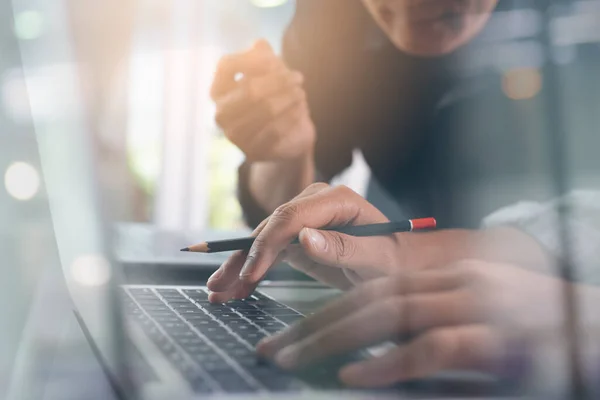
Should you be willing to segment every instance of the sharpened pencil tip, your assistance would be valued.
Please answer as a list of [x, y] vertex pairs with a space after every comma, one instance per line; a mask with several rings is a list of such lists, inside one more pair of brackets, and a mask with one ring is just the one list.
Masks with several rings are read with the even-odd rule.
[[187, 248], [183, 248], [179, 251], [184, 252], [188, 252], [190, 251], [189, 247], [185, 247]]

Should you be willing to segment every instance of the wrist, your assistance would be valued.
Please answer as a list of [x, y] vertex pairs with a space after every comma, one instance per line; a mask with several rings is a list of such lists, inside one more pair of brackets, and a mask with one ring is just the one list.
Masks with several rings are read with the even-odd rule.
[[554, 260], [535, 239], [520, 230], [512, 228], [501, 227], [483, 230], [452, 229], [426, 233], [413, 233], [405, 234], [405, 245], [399, 250], [405, 252], [404, 257], [406, 264], [424, 268], [451, 264], [464, 259], [477, 259], [491, 262], [504, 263], [515, 265], [538, 271], [549, 270], [553, 264]]
[[254, 162], [249, 165], [248, 180], [250, 193], [263, 208], [268, 212], [272, 212], [280, 205], [292, 199], [310, 184], [314, 182], [315, 174], [314, 160], [312, 152], [296, 159], [281, 161], [266, 161]]

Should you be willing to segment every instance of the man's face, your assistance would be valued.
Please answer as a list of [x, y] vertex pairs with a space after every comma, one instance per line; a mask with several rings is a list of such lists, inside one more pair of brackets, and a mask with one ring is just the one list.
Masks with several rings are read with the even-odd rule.
[[421, 56], [437, 56], [451, 52], [469, 41], [483, 29], [496, 5], [499, 0], [362, 0], [365, 5], [378, 23], [396, 47], [408, 53]]

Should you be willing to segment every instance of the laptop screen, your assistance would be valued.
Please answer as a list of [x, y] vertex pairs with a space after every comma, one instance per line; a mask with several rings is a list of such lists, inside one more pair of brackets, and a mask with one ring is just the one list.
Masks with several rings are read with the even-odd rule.
[[77, 313], [92, 345], [109, 371], [114, 372], [110, 377], [123, 388], [126, 380], [123, 344], [119, 310], [115, 293], [118, 270], [113, 268], [105, 237], [106, 232], [101, 210], [103, 202], [95, 186], [94, 157], [91, 144], [92, 138], [86, 118], [85, 100], [80, 87], [79, 64], [72, 50], [73, 37], [70, 32], [66, 2], [14, 1], [14, 15], [33, 9], [48, 18], [47, 25], [53, 27], [35, 40], [21, 40], [20, 48], [23, 61], [24, 79], [31, 106], [33, 121], [49, 203], [55, 237], [65, 282]]

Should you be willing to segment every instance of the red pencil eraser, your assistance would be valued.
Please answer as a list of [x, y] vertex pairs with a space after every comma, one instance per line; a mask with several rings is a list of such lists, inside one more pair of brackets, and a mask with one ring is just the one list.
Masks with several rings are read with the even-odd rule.
[[414, 230], [431, 229], [435, 229], [437, 225], [437, 223], [436, 219], [431, 217], [432, 218], [427, 218], [415, 219], [411, 220], [412, 224], [412, 229]]

